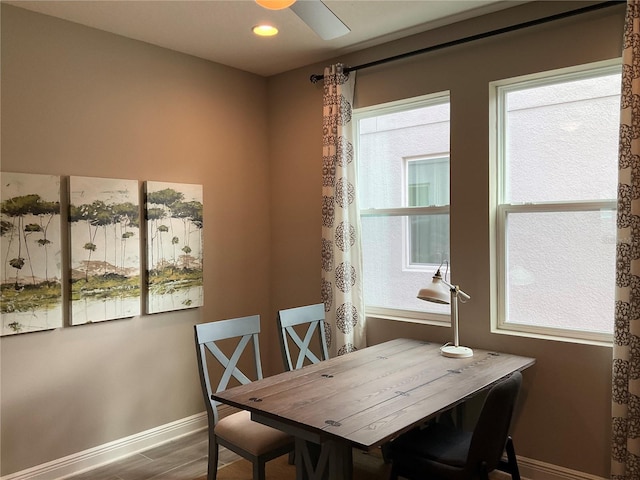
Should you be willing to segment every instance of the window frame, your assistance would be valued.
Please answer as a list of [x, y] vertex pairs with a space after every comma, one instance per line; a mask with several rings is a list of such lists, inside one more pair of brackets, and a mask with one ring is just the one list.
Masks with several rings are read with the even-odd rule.
[[[358, 156], [360, 151], [359, 144], [360, 133], [359, 126], [359, 120], [367, 118], [447, 103], [451, 104], [451, 91], [442, 91], [431, 94], [365, 107], [355, 108], [352, 115], [354, 150], [356, 154], [356, 168], [359, 168]], [[403, 231], [403, 261], [402, 270], [425, 273], [425, 283], [429, 280], [439, 266], [430, 264], [425, 267], [410, 264], [410, 257], [408, 231], [409, 217], [420, 215], [433, 215], [446, 214], [450, 216], [450, 198], [447, 206], [431, 206], [382, 208], [360, 208], [360, 218], [367, 217], [389, 217], [398, 216], [403, 217], [404, 226]], [[372, 306], [365, 304], [365, 316], [443, 326], [451, 326], [451, 314]], [[450, 151], [403, 158], [403, 180], [402, 191], [403, 203], [408, 203], [407, 165], [409, 160], [437, 158], [447, 157], [450, 161]]]
[[495, 130], [491, 132], [492, 151], [491, 155], [496, 181], [494, 192], [495, 232], [495, 264], [496, 272], [494, 283], [496, 308], [492, 310], [491, 332], [579, 343], [611, 345], [613, 340], [612, 334], [574, 329], [570, 329], [511, 323], [507, 321], [508, 294], [506, 286], [507, 250], [507, 218], [510, 213], [565, 212], [610, 211], [617, 212], [617, 199], [596, 200], [506, 203], [504, 196], [507, 191], [507, 182], [505, 97], [509, 92], [522, 90], [532, 86], [539, 87], [556, 84], [573, 79], [587, 79], [621, 72], [621, 58], [604, 61], [491, 82], [489, 83], [490, 107], [490, 123]]

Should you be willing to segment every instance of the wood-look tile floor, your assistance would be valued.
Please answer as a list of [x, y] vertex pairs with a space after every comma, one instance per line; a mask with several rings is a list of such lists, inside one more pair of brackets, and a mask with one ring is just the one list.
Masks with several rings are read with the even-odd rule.
[[[208, 436], [206, 430], [202, 430], [125, 458], [83, 473], [69, 477], [65, 480], [170, 480], [174, 479], [205, 480], [207, 469]], [[231, 463], [240, 458], [233, 452], [221, 447], [219, 457], [219, 465]]]
[[[208, 437], [206, 429], [175, 440], [86, 472], [69, 477], [64, 480], [206, 480], [207, 467]], [[251, 464], [226, 448], [221, 446], [219, 456], [218, 480], [251, 480], [252, 476]], [[380, 455], [370, 455], [358, 450], [354, 457], [354, 480], [386, 480], [388, 476], [387, 468], [383, 463]], [[293, 480], [295, 476], [295, 467], [289, 464], [287, 454], [266, 464], [266, 480]]]
[[[67, 478], [64, 480], [206, 480], [207, 467], [208, 435], [205, 429], [139, 453], [134, 454], [123, 459]], [[387, 480], [389, 467], [384, 465], [379, 454], [373, 455], [354, 450], [354, 480]], [[242, 461], [229, 466], [242, 458], [223, 447], [220, 447], [218, 479], [251, 479], [251, 464], [241, 465]], [[287, 463], [287, 455], [267, 463], [267, 480], [283, 480], [295, 478], [295, 468]], [[491, 480], [506, 480], [511, 477], [502, 472], [493, 472], [490, 476]], [[229, 467], [220, 470], [224, 465]]]

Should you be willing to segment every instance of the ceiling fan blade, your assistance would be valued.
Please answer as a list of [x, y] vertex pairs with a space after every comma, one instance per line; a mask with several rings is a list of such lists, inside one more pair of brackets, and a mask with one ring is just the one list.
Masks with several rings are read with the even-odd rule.
[[330, 40], [347, 34], [351, 30], [320, 0], [299, 0], [289, 7], [299, 17], [324, 40]]

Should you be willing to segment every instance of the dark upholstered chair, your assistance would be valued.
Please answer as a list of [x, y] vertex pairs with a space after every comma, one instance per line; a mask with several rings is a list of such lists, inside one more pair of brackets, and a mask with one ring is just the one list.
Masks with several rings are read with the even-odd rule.
[[[278, 329], [284, 365], [287, 371], [295, 370], [305, 365], [305, 361], [309, 363], [317, 363], [328, 358], [328, 352], [324, 327], [325, 315], [323, 303], [280, 310], [278, 314]], [[300, 329], [305, 333], [302, 339], [295, 328], [302, 325], [306, 326], [306, 330]], [[314, 337], [317, 342], [317, 355], [310, 347]]]
[[[390, 479], [395, 480], [399, 477], [415, 480], [488, 480], [490, 472], [497, 469], [510, 473], [514, 480], [520, 480], [519, 472], [512, 440], [509, 431], [517, 396], [523, 378], [519, 371], [493, 385], [488, 393], [473, 432], [468, 432], [454, 426], [437, 423], [432, 423], [425, 427], [411, 431], [392, 442], [390, 450], [392, 465]], [[501, 460], [506, 448], [507, 462]]]
[[[207, 359], [213, 364], [213, 358], [223, 366], [216, 392], [225, 390], [232, 376], [243, 384], [252, 382], [238, 367], [238, 361], [245, 350], [249, 350], [249, 345], [253, 346], [253, 353], [255, 369], [255, 379], [262, 379], [262, 373], [258, 337], [260, 329], [260, 319], [258, 315], [250, 316], [195, 325], [195, 339], [198, 368], [208, 416], [209, 430], [209, 452], [207, 480], [215, 480], [217, 475], [218, 447], [222, 445], [253, 463], [253, 480], [265, 480], [265, 462], [292, 451], [294, 447], [294, 439], [279, 430], [252, 421], [248, 410], [235, 413], [219, 419], [217, 407], [220, 404], [212, 399], [213, 393]], [[236, 338], [237, 344], [233, 352], [229, 357], [216, 341]]]

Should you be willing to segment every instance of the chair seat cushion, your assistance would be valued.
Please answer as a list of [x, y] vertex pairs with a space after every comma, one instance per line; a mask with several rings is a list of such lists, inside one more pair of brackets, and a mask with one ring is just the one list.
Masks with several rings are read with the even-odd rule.
[[251, 420], [250, 412], [246, 411], [241, 411], [225, 417], [219, 420], [214, 429], [215, 435], [225, 440], [238, 446], [256, 456], [266, 453], [285, 445], [293, 442], [293, 438], [289, 435], [281, 431]]
[[407, 473], [410, 478], [428, 478], [432, 476], [438, 478], [465, 478], [465, 469], [472, 433], [459, 430], [446, 425], [433, 424], [424, 428], [411, 431], [392, 442], [390, 446], [392, 461], [399, 466], [399, 471]]

